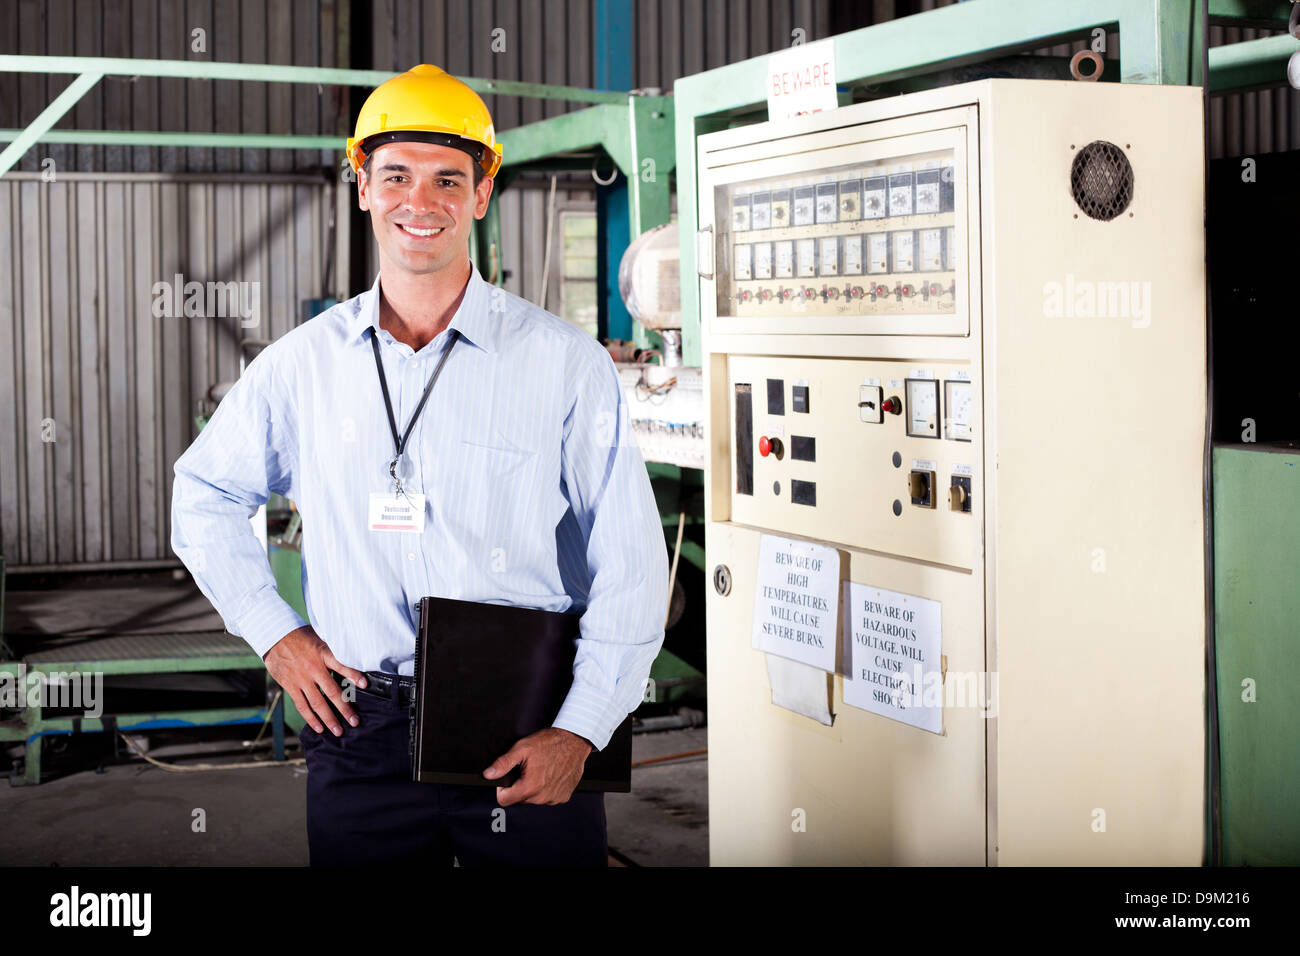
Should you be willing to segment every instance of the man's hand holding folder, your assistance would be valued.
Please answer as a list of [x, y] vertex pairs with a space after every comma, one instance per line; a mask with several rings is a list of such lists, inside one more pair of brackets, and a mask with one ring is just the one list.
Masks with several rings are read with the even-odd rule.
[[522, 775], [511, 787], [496, 787], [498, 804], [503, 807], [518, 803], [553, 805], [567, 803], [582, 777], [586, 759], [593, 747], [583, 738], [564, 729], [545, 728], [521, 739], [505, 754], [497, 758], [483, 774], [488, 780], [499, 779], [516, 766], [522, 766]]

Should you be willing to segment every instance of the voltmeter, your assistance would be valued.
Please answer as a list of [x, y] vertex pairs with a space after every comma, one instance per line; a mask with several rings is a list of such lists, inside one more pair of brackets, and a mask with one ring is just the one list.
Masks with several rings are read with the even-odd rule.
[[796, 249], [797, 273], [798, 277], [810, 278], [816, 276], [816, 240], [812, 238], [796, 240]]
[[891, 271], [897, 273], [909, 273], [915, 271], [914, 264], [914, 241], [915, 233], [910, 230], [891, 233]]
[[794, 264], [793, 243], [791, 239], [774, 242], [775, 278], [792, 278], [794, 274]]
[[839, 238], [834, 236], [821, 238], [818, 256], [820, 267], [820, 275], [830, 277], [839, 275]]
[[938, 425], [939, 381], [931, 379], [907, 379], [905, 383], [906, 389], [907, 417], [907, 435], [914, 437], [939, 438]]
[[734, 249], [734, 275], [739, 280], [747, 280], [752, 278], [752, 246], [748, 244], [737, 244]]
[[970, 429], [972, 409], [972, 386], [969, 381], [957, 380], [946, 380], [944, 384], [945, 438], [961, 441], [970, 441]]
[[863, 271], [863, 256], [862, 235], [856, 234], [842, 237], [843, 274], [848, 275], [861, 275]]

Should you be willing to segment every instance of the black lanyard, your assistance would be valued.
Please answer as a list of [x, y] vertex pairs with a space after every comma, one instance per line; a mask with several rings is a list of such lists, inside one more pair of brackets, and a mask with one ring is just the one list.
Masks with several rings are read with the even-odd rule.
[[390, 466], [390, 473], [398, 483], [400, 489], [400, 482], [395, 473], [396, 465], [401, 458], [414, 427], [449, 356], [459, 338], [459, 331], [451, 328], [451, 340], [428, 382], [418, 405], [414, 411], [405, 431], [400, 437], [380, 355], [376, 329], [372, 331], [371, 341], [382, 392], [396, 449], [396, 454]]

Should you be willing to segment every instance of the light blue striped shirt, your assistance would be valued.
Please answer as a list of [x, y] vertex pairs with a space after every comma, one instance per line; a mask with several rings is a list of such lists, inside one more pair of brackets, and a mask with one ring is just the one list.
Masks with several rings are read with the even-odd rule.
[[[279, 596], [266, 556], [248, 521], [272, 491], [293, 500], [302, 516], [303, 589], [311, 624], [341, 663], [358, 669], [412, 674], [418, 600], [425, 595], [583, 613], [572, 688], [554, 723], [604, 748], [616, 726], [640, 703], [650, 667], [662, 643], [668, 591], [666, 546], [649, 478], [634, 439], [615, 367], [603, 345], [566, 321], [488, 283], [474, 270], [450, 326], [417, 353], [378, 327], [379, 285], [330, 309], [278, 339], [250, 363], [199, 436], [175, 464], [171, 544], [231, 631], [261, 655], [305, 621]], [[450, 328], [461, 333], [408, 442], [405, 489], [427, 496], [426, 529], [421, 533], [371, 532], [367, 521], [370, 492], [392, 491], [387, 467], [395, 451], [369, 339], [377, 335], [399, 431], [404, 431], [432, 372], [451, 338]]]

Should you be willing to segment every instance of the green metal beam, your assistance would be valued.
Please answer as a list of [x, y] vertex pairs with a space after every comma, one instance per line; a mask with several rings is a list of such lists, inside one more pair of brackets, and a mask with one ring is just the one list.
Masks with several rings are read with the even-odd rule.
[[27, 150], [76, 104], [84, 94], [96, 84], [103, 74], [96, 71], [81, 72], [46, 108], [0, 155], [0, 176], [9, 171]]
[[[214, 61], [58, 56], [0, 55], [0, 72], [49, 73], [79, 73], [96, 72], [102, 75], [292, 83], [315, 85], [353, 86], [372, 88], [399, 74], [388, 71]], [[457, 77], [477, 93], [592, 103], [622, 103], [627, 94], [574, 87], [471, 77]]]
[[[39, 142], [56, 144], [91, 145], [202, 147], [223, 147], [245, 149], [322, 149], [343, 151], [346, 145], [346, 137], [328, 136], [147, 131], [109, 130], [69, 130], [51, 129], [36, 138]], [[0, 142], [16, 139], [26, 131], [14, 129], [0, 129]]]
[[1288, 35], [1281, 35], [1210, 48], [1210, 93], [1236, 92], [1247, 89], [1287, 85], [1287, 63], [1291, 56], [1300, 51], [1300, 41]]
[[519, 166], [561, 155], [573, 150], [603, 147], [627, 176], [630, 160], [625, 147], [626, 136], [620, 137], [614, 132], [627, 124], [626, 106], [620, 102], [619, 106], [601, 105], [567, 113], [501, 132], [499, 138], [503, 148], [503, 166]]

